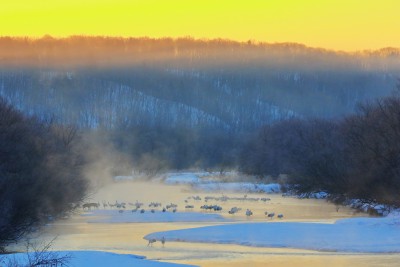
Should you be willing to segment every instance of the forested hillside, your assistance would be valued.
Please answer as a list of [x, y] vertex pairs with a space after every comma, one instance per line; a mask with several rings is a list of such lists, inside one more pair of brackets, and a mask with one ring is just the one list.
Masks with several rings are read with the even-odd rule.
[[85, 128], [126, 128], [140, 126], [215, 129], [232, 132], [253, 130], [278, 120], [296, 117], [335, 117], [352, 112], [358, 102], [386, 95], [393, 89], [400, 67], [399, 50], [393, 49], [348, 53], [309, 48], [298, 44], [283, 44], [239, 43], [225, 40], [161, 39], [131, 39], [76, 36], [64, 39], [43, 38], [34, 40], [19, 38], [0, 38], [0, 94], [24, 112], [42, 117], [50, 117], [64, 123], [73, 123]]

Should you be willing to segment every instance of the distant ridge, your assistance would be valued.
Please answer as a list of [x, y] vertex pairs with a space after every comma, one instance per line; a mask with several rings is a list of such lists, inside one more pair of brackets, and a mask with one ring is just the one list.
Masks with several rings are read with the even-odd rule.
[[348, 59], [358, 61], [373, 58], [400, 58], [400, 48], [388, 47], [375, 50], [367, 50], [352, 52], [337, 51], [320, 48], [309, 47], [303, 44], [295, 43], [268, 43], [252, 41], [241, 42], [224, 39], [195, 39], [190, 37], [176, 38], [150, 38], [146, 37], [136, 38], [111, 37], [103, 36], [73, 36], [62, 38], [54, 38], [47, 35], [39, 38], [0, 36], [0, 66], [27, 67], [31, 66], [52, 67], [72, 67], [134, 65], [141, 64], [145, 62], [161, 62], [187, 59], [198, 62], [203, 60], [219, 62], [221, 59], [230, 61], [232, 63], [257, 60], [265, 60], [295, 56], [301, 58], [292, 60], [304, 60], [304, 57], [311, 57], [327, 61]]
[[361, 53], [378, 55], [382, 53], [384, 54], [393, 52], [398, 53], [400, 48], [392, 47], [384, 47], [377, 49], [365, 49], [353, 51], [354, 52], [340, 50], [330, 49], [319, 47], [307, 46], [306, 44], [294, 42], [263, 42], [255, 40], [239, 41], [223, 38], [194, 38], [189, 36], [173, 38], [171, 37], [154, 38], [145, 36], [141, 37], [124, 37], [108, 36], [96, 35], [92, 36], [86, 35], [73, 35], [66, 37], [54, 37], [50, 35], [45, 35], [41, 37], [8, 36], [0, 36], [0, 45], [4, 42], [10, 42], [38, 44], [45, 42], [63, 43], [68, 42], [71, 44], [78, 40], [93, 41], [108, 41], [113, 43], [118, 42], [128, 43], [132, 41], [153, 42], [169, 42], [171, 41], [177, 44], [181, 42], [189, 42], [201, 44], [217, 44], [250, 46], [249, 45], [261, 47], [273, 47], [303, 49], [311, 50], [315, 51], [332, 52], [348, 54], [357, 54]]

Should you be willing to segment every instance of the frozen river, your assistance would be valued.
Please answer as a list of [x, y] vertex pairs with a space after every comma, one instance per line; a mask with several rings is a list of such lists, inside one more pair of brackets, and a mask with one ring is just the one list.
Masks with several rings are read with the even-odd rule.
[[[324, 200], [290, 198], [275, 194], [247, 193], [247, 200], [243, 200], [245, 193], [223, 192], [194, 192], [189, 185], [168, 185], [157, 182], [122, 182], [109, 185], [98, 191], [93, 197], [94, 202], [106, 203], [127, 202], [126, 209], [120, 213], [118, 209], [105, 208], [108, 211], [83, 212], [63, 221], [47, 226], [44, 232], [47, 239], [57, 236], [53, 248], [57, 250], [99, 250], [112, 252], [142, 255], [150, 259], [167, 262], [205, 266], [349, 266], [397, 266], [400, 261], [400, 253], [377, 253], [332, 252], [287, 248], [254, 247], [231, 244], [217, 244], [186, 242], [171, 242], [167, 240], [165, 247], [159, 242], [147, 247], [148, 241], [142, 238], [150, 233], [226, 224], [270, 222], [309, 222], [330, 224], [339, 219], [352, 217], [365, 216], [345, 207], [338, 208]], [[153, 215], [147, 205], [152, 202], [160, 202], [164, 206], [171, 203], [178, 204], [176, 215], [169, 211], [162, 213], [159, 206]], [[135, 203], [136, 201], [144, 203], [145, 214], [130, 212], [133, 208], [127, 203]], [[216, 212], [205, 212], [199, 207], [205, 204], [215, 204], [222, 207], [222, 211]], [[264, 213], [265, 211], [284, 214], [284, 219], [267, 218]], [[227, 212], [234, 206], [242, 209], [236, 214], [232, 215]], [[246, 209], [250, 209], [254, 214], [248, 218], [245, 214]], [[220, 201], [212, 198], [218, 198], [222, 196], [228, 197], [228, 201]], [[161, 216], [169, 216], [168, 220], [160, 222]], [[252, 200], [258, 198], [270, 198], [266, 201]], [[193, 205], [194, 209], [185, 209], [185, 205]], [[202, 200], [194, 200], [192, 196], [198, 196]], [[208, 203], [204, 201], [208, 197]]]

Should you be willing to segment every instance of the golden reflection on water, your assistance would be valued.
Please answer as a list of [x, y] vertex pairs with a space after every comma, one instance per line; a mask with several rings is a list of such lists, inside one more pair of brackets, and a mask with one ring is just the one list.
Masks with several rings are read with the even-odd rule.
[[[268, 266], [305, 266], [309, 267], [320, 266], [399, 266], [400, 254], [368, 254], [325, 252], [284, 248], [270, 248], [250, 247], [226, 244], [186, 243], [182, 242], [167, 242], [164, 247], [157, 241], [152, 248], [147, 246], [147, 241], [142, 238], [146, 235], [155, 232], [221, 224], [220, 222], [192, 223], [179, 222], [173, 223], [129, 223], [115, 224], [87, 223], [88, 219], [93, 217], [76, 215], [66, 220], [60, 221], [47, 227], [44, 232], [44, 237], [50, 238], [57, 236], [53, 249], [60, 250], [100, 250], [121, 253], [128, 253], [142, 255], [150, 259], [178, 263], [192, 264], [206, 267], [213, 266], [249, 267]], [[285, 217], [282, 221], [309, 221], [331, 223], [338, 219], [359, 216], [363, 214], [355, 214], [353, 210], [343, 207], [337, 212], [335, 206], [323, 200], [317, 200], [285, 198], [278, 195], [248, 194], [248, 197], [268, 197], [272, 200], [265, 203], [260, 202], [252, 202], [228, 201], [223, 203], [209, 200], [209, 204], [217, 204], [223, 207], [221, 215], [241, 222], [272, 221], [264, 217], [264, 211], [283, 213]], [[116, 201], [133, 202], [137, 200], [144, 203], [147, 209], [147, 204], [153, 201], [160, 202], [164, 205], [177, 202], [179, 211], [184, 211], [185, 199], [190, 196], [199, 195], [203, 200], [190, 202], [196, 207], [193, 211], [200, 211], [199, 207], [204, 204], [204, 196], [222, 196], [221, 192], [216, 193], [192, 192], [185, 186], [169, 186], [157, 183], [120, 183], [107, 186], [95, 194], [92, 201], [104, 201], [112, 203]], [[228, 215], [227, 210], [234, 206], [242, 207], [242, 213], [234, 215]], [[255, 214], [249, 220], [245, 217], [244, 212], [248, 207]], [[242, 193], [233, 193], [223, 192], [230, 197], [243, 197]]]

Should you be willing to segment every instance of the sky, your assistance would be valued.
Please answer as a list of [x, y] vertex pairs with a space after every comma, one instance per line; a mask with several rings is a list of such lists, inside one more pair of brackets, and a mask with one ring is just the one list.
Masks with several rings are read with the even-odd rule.
[[47, 34], [57, 37], [66, 37], [72, 35], [99, 35], [133, 37], [170, 37], [219, 38], [241, 41], [253, 40], [263, 42], [292, 42], [301, 43], [314, 47], [350, 51], [388, 47], [400, 47], [400, 0], [394, 0], [235, 0], [40, 0], [0, 0], [0, 36], [22, 36], [39, 37]]

